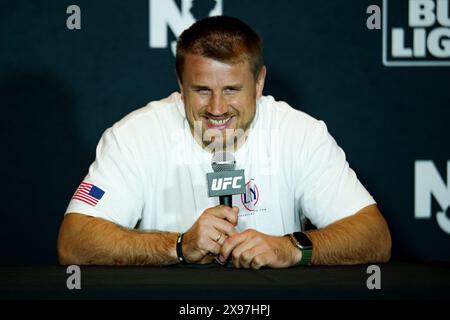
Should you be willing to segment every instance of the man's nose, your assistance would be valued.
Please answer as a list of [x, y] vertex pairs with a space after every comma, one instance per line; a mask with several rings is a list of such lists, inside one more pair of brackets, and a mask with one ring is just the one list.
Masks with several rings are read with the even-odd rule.
[[210, 100], [207, 111], [211, 114], [215, 116], [220, 116], [226, 113], [228, 110], [227, 104], [225, 100], [222, 96], [218, 94], [213, 94]]

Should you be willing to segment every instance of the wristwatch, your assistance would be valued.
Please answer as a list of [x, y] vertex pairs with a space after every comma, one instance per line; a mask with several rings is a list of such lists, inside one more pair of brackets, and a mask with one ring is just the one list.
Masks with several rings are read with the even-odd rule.
[[313, 248], [312, 243], [309, 238], [305, 233], [301, 232], [295, 232], [288, 235], [292, 243], [302, 252], [302, 256], [300, 261], [296, 264], [299, 265], [309, 265], [311, 261]]

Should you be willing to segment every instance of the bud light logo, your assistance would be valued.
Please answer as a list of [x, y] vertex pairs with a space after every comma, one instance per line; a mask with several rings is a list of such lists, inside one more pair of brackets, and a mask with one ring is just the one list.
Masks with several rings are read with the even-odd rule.
[[449, 6], [450, 0], [406, 0], [392, 1], [384, 0], [383, 5], [383, 63], [387, 66], [450, 66], [450, 21]]
[[259, 199], [259, 191], [257, 186], [254, 181], [254, 179], [251, 179], [250, 181], [246, 183], [245, 189], [245, 193], [241, 194], [241, 200], [244, 207], [249, 211], [254, 211]]

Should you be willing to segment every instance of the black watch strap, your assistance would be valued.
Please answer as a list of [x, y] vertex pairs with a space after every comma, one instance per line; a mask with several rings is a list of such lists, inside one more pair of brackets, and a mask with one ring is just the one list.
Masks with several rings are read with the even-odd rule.
[[185, 233], [180, 233], [178, 236], [176, 245], [176, 249], [177, 257], [178, 261], [182, 264], [189, 264], [186, 260], [182, 252], [182, 242], [184, 234]]

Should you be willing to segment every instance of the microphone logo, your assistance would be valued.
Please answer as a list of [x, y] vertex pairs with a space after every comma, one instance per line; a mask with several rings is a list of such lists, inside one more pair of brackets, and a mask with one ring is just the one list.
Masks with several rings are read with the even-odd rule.
[[214, 191], [224, 190], [233, 189], [238, 189], [242, 188], [241, 184], [239, 184], [239, 181], [242, 180], [242, 176], [237, 176], [235, 177], [215, 178], [212, 179], [212, 183], [211, 190]]
[[231, 171], [213, 172], [207, 174], [208, 186], [208, 196], [213, 197], [225, 195], [241, 194], [245, 192], [245, 186], [243, 181], [245, 181], [244, 170], [233, 170]]

